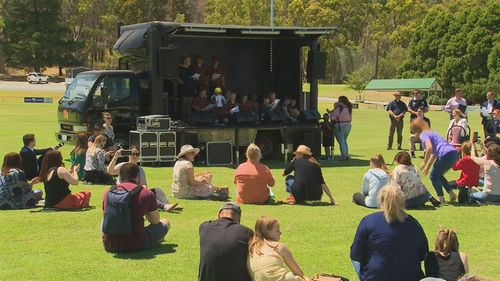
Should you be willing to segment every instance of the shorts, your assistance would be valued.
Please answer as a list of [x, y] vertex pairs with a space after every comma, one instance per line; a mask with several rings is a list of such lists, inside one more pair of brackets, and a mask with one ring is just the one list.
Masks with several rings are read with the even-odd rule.
[[143, 249], [150, 249], [161, 243], [164, 239], [169, 230], [168, 226], [162, 222], [161, 222], [157, 224], [151, 224], [146, 227], [145, 226], [145, 230], [147, 237], [146, 241], [145, 241]]

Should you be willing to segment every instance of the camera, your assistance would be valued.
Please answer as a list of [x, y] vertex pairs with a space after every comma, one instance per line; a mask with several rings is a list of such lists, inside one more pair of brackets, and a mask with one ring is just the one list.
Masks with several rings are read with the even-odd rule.
[[123, 155], [121, 156], [130, 156], [132, 154], [132, 150], [123, 150], [121, 154]]
[[473, 132], [472, 141], [475, 142], [478, 140], [479, 136], [478, 132], [476, 131], [477, 132]]

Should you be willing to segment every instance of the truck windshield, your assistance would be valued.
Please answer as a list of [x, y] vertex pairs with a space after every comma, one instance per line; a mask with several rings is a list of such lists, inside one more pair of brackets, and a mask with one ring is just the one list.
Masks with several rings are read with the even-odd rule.
[[74, 79], [70, 85], [66, 90], [63, 99], [66, 100], [85, 100], [89, 94], [92, 87], [98, 78], [98, 74], [88, 73], [90, 74], [80, 74]]

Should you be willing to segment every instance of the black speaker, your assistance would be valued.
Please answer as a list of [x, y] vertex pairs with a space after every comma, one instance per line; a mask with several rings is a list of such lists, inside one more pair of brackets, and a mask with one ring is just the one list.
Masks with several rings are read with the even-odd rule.
[[176, 133], [174, 132], [159, 132], [158, 134], [158, 138], [159, 144], [158, 142], [159, 152], [159, 161], [162, 162], [174, 162], [176, 159]]
[[317, 123], [320, 119], [321, 118], [320, 113], [316, 110], [306, 110], [299, 113], [298, 119], [303, 122], [310, 123]]
[[326, 76], [326, 61], [327, 57], [326, 52], [315, 52], [313, 58], [313, 64], [312, 73], [313, 79], [324, 79]]
[[158, 162], [158, 132], [134, 131], [130, 131], [130, 136], [129, 142], [130, 146], [135, 146], [139, 149], [140, 153], [139, 162]]
[[232, 165], [233, 161], [233, 150], [231, 142], [207, 142], [206, 147], [207, 165]]
[[287, 117], [283, 112], [274, 110], [273, 111], [269, 111], [265, 119], [273, 123], [280, 123], [287, 121]]
[[304, 143], [302, 143], [310, 148], [313, 155], [316, 159], [319, 159], [321, 155], [321, 146], [322, 140], [321, 136], [321, 132], [318, 128], [318, 130], [310, 130], [304, 132]]
[[165, 47], [159, 48], [159, 79], [175, 79], [178, 75], [178, 63], [180, 58], [179, 53], [177, 47], [173, 46], [168, 46], [170, 47]]
[[188, 123], [194, 125], [205, 125], [212, 124], [213, 117], [213, 113], [209, 112], [191, 112], [191, 113], [188, 119]]
[[251, 112], [237, 112], [233, 114], [232, 113], [232, 118], [235, 123], [240, 124], [253, 124], [255, 121], [255, 113]]

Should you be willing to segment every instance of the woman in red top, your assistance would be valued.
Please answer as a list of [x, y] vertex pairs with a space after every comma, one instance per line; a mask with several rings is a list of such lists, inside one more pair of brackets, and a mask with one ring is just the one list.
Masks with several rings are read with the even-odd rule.
[[237, 186], [236, 198], [238, 203], [243, 204], [262, 204], [268, 202], [270, 195], [270, 187], [274, 186], [275, 182], [270, 170], [266, 165], [259, 163], [259, 162], [262, 157], [259, 147], [254, 144], [250, 144], [247, 149], [246, 153], [247, 161], [239, 165], [235, 172], [234, 181]]
[[459, 179], [449, 182], [451, 188], [459, 188], [459, 202], [460, 200], [460, 194], [466, 192], [465, 188], [469, 188], [474, 187], [479, 185], [480, 166], [474, 162], [471, 158], [471, 149], [473, 149], [472, 145], [468, 140], [461, 145], [461, 150], [464, 156], [453, 165], [453, 170], [461, 170], [461, 174]]

